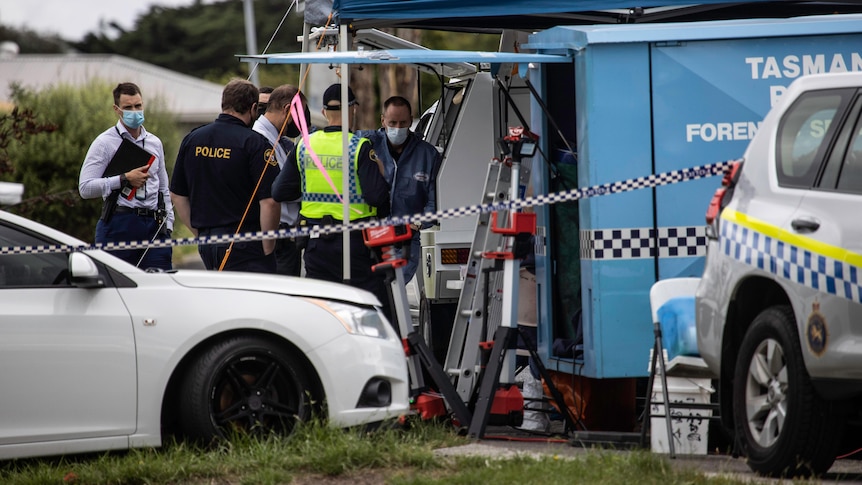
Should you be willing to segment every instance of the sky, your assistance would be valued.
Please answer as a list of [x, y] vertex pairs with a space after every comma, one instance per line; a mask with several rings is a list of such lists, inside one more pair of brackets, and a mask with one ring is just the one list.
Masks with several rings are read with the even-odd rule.
[[[69, 41], [80, 41], [87, 32], [98, 32], [100, 21], [109, 22], [113, 21], [126, 29], [133, 27], [136, 19], [148, 11], [153, 4], [169, 7], [179, 7], [192, 5], [195, 0], [140, 0], [134, 1], [112, 0], [0, 0], [0, 24], [16, 28], [26, 27], [37, 32], [46, 34], [54, 33]], [[209, 0], [203, 3], [213, 3]]]

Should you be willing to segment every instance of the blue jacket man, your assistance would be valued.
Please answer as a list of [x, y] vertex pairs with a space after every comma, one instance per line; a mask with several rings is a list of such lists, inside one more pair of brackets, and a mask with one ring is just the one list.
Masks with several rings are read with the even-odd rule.
[[[436, 179], [440, 164], [440, 155], [434, 146], [422, 140], [409, 130], [413, 119], [411, 106], [408, 100], [400, 96], [393, 96], [384, 101], [381, 129], [360, 131], [357, 134], [370, 140], [375, 152], [384, 165], [384, 176], [390, 187], [390, 208], [392, 216], [405, 216], [436, 211]], [[410, 281], [416, 272], [420, 258], [421, 248], [419, 229], [430, 227], [433, 223], [428, 222], [421, 224], [413, 224], [414, 235], [411, 244], [408, 264], [404, 268], [404, 281]]]

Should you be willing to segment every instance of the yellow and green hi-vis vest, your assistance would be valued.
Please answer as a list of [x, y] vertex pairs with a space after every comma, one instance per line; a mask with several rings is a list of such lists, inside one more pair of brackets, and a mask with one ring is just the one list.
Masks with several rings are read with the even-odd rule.
[[[329, 215], [340, 221], [343, 217], [343, 206], [327, 180], [310, 155], [304, 142], [300, 141], [297, 154], [298, 169], [302, 176], [302, 200], [300, 214], [306, 218], [319, 219]], [[343, 186], [342, 153], [342, 131], [329, 132], [318, 131], [309, 136], [309, 143], [337, 189], [340, 191]], [[349, 183], [350, 220], [355, 220], [375, 216], [377, 209], [368, 205], [362, 196], [362, 192], [356, 172], [360, 148], [363, 143], [369, 143], [369, 140], [350, 134], [350, 140], [348, 145], [349, 159], [353, 161], [353, 168], [347, 172]]]

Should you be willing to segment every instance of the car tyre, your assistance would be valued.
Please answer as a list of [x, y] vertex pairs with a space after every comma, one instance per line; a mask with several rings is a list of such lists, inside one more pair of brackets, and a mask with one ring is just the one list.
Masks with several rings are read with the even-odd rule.
[[773, 476], [801, 476], [818, 475], [827, 471], [834, 461], [840, 441], [841, 420], [830, 404], [817, 396], [805, 368], [794, 317], [791, 308], [785, 305], [766, 309], [757, 316], [743, 339], [735, 369], [733, 388], [733, 406], [735, 433], [742, 453], [746, 456], [749, 467], [757, 473]]
[[306, 421], [311, 418], [314, 404], [310, 383], [305, 374], [305, 367], [281, 347], [261, 337], [241, 336], [221, 341], [202, 352], [188, 369], [181, 384], [180, 405], [181, 425], [185, 436], [194, 441], [207, 442], [239, 432], [261, 435], [272, 432], [286, 435], [292, 432], [297, 422]]

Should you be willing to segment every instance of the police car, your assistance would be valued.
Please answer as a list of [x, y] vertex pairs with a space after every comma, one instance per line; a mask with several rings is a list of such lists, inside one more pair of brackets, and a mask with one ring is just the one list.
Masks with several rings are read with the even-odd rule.
[[696, 313], [699, 351], [709, 367], [720, 376], [721, 413], [724, 424], [734, 432], [739, 447], [753, 471], [776, 476], [809, 475], [827, 472], [836, 458], [843, 430], [862, 393], [862, 224], [859, 212], [862, 208], [862, 72], [803, 76], [794, 82], [766, 118], [741, 159], [735, 163], [712, 200], [707, 215], [709, 240], [705, 271], [696, 295]]
[[81, 241], [34, 222], [0, 211], [0, 311], [0, 459], [64, 454], [160, 445], [168, 434], [205, 442], [240, 431], [290, 433], [298, 421], [327, 416], [332, 424], [346, 427], [380, 422], [408, 413], [408, 375], [403, 347], [372, 294], [349, 286], [313, 280], [254, 274], [183, 270], [171, 273], [148, 273], [98, 250], [40, 252], [36, 246], [87, 246]]

